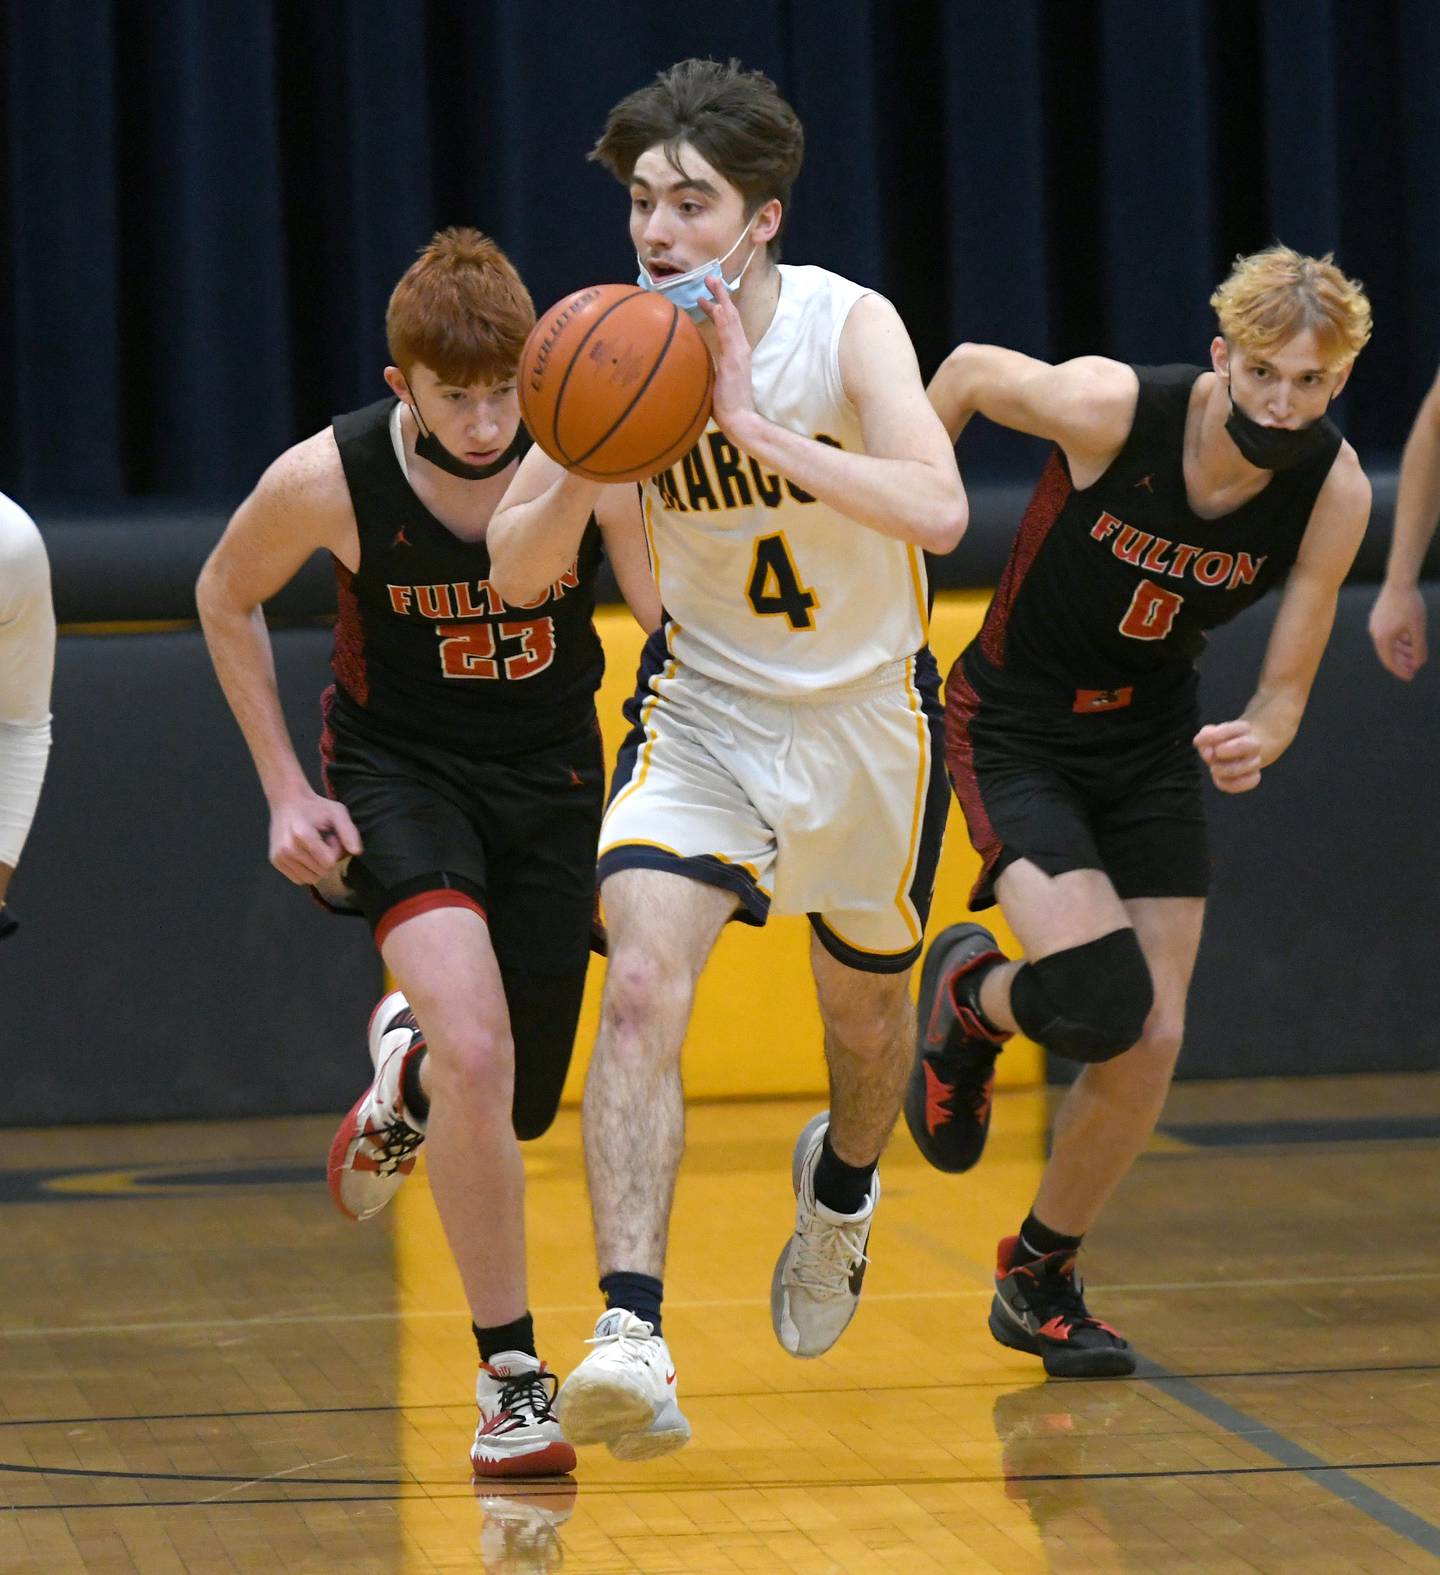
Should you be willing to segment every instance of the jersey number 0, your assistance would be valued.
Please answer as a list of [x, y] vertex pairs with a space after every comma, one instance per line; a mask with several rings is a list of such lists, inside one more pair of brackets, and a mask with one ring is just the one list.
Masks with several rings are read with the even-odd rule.
[[1143, 578], [1137, 586], [1125, 614], [1118, 625], [1120, 632], [1130, 638], [1142, 640], [1161, 640], [1167, 637], [1183, 604], [1182, 596]]

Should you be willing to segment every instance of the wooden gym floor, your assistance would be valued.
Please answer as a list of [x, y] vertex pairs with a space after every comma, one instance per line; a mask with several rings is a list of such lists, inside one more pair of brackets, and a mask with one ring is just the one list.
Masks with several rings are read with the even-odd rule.
[[[1026, 1210], [1045, 1147], [1046, 1095], [1002, 1093], [987, 1159], [965, 1179], [929, 1172], [901, 1131], [885, 1161], [870, 1275], [855, 1324], [826, 1360], [795, 1362], [772, 1339], [767, 1302], [771, 1266], [790, 1226], [789, 1150], [809, 1103], [717, 1104], [693, 1109], [668, 1278], [667, 1329], [695, 1442], [668, 1460], [630, 1467], [585, 1450], [575, 1479], [503, 1498], [473, 1489], [467, 1465], [474, 1347], [422, 1175], [410, 1180], [387, 1217], [356, 1227], [333, 1213], [320, 1176], [332, 1122], [316, 1120], [6, 1133], [0, 1175], [6, 1259], [0, 1310], [0, 1571], [413, 1572], [448, 1570], [845, 1575], [885, 1571], [1381, 1571], [1440, 1567], [1440, 1185], [1440, 1077], [1185, 1085], [1085, 1255], [1093, 1307], [1128, 1332], [1145, 1357], [1134, 1380], [1046, 1384], [1033, 1361], [994, 1345], [984, 1327], [993, 1244]], [[544, 1355], [563, 1372], [578, 1359], [597, 1310], [575, 1115], [529, 1151], [532, 1293]]]

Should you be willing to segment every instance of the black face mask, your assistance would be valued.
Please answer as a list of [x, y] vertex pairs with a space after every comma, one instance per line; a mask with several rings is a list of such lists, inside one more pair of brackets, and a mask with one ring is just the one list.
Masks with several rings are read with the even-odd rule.
[[1303, 428], [1292, 430], [1264, 426], [1251, 418], [1237, 406], [1227, 381], [1231, 409], [1226, 422], [1226, 431], [1244, 458], [1259, 469], [1282, 471], [1294, 467], [1323, 448], [1326, 438], [1320, 419]]
[[518, 425], [514, 438], [504, 453], [489, 465], [477, 466], [458, 459], [445, 448], [435, 433], [425, 425], [412, 391], [411, 410], [416, 422], [418, 433], [415, 445], [417, 455], [451, 475], [464, 480], [483, 480], [497, 475], [516, 459], [525, 448], [524, 428]]

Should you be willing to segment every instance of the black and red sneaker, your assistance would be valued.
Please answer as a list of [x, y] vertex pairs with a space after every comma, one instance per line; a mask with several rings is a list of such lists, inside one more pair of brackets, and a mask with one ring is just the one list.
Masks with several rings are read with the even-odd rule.
[[977, 971], [1006, 960], [989, 931], [976, 923], [962, 923], [945, 928], [930, 946], [922, 968], [919, 990], [917, 1052], [906, 1089], [904, 1111], [911, 1136], [931, 1166], [953, 1174], [971, 1169], [981, 1157], [989, 1129], [996, 1057], [1009, 1034], [994, 1034], [956, 991], [956, 984]]
[[1086, 1306], [1074, 1250], [1061, 1250], [1017, 1266], [1013, 1261], [1019, 1237], [1006, 1237], [998, 1245], [996, 1291], [988, 1321], [991, 1334], [1000, 1344], [1041, 1357], [1048, 1376], [1083, 1378], [1123, 1376], [1133, 1373], [1138, 1359], [1129, 1344], [1114, 1328], [1092, 1316]]

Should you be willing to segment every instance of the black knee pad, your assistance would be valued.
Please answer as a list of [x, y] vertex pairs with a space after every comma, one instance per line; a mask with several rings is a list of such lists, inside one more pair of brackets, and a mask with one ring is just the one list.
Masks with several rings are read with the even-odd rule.
[[503, 971], [515, 1056], [515, 1075], [512, 1120], [516, 1137], [525, 1142], [537, 1138], [550, 1128], [557, 1111], [571, 1058], [584, 986], [584, 965], [567, 974], [542, 973], [510, 967]]
[[1052, 1052], [1081, 1062], [1103, 1062], [1118, 1056], [1139, 1040], [1155, 997], [1149, 968], [1133, 929], [1123, 928], [1086, 943], [1024, 965], [1012, 980], [1011, 1008], [1023, 1032]]

